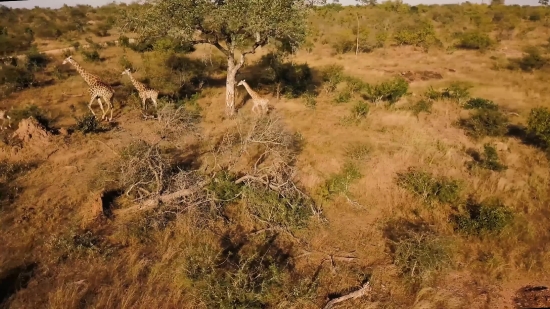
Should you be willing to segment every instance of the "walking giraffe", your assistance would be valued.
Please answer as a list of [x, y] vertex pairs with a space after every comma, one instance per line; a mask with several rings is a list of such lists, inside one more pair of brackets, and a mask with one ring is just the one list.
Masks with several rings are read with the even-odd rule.
[[89, 91], [91, 98], [88, 107], [94, 116], [97, 116], [91, 107], [95, 99], [97, 99], [103, 114], [100, 120], [104, 120], [106, 116], [106, 112], [103, 107], [101, 100], [102, 97], [106, 102], [107, 104], [107, 111], [111, 110], [110, 111], [110, 116], [109, 121], [113, 120], [112, 119], [113, 113], [113, 107], [112, 100], [114, 95], [114, 91], [112, 87], [106, 83], [102, 81], [99, 77], [93, 74], [87, 72], [70, 56], [64, 60], [62, 64], [71, 63], [89, 86]]
[[268, 109], [268, 104], [269, 100], [261, 97], [254, 91], [253, 91], [243, 78], [237, 85], [238, 86], [239, 86], [243, 85], [246, 89], [250, 96], [251, 96], [253, 103], [252, 111], [255, 112], [255, 108], [261, 107], [264, 112], [267, 113]]
[[129, 68], [122, 72], [122, 75], [128, 75], [132, 83], [138, 92], [140, 97], [142, 101], [143, 108], [146, 110], [147, 109], [146, 102], [147, 98], [152, 100], [156, 109], [157, 107], [157, 99], [159, 92], [153, 89], [148, 87], [144, 84], [138, 81], [134, 78], [130, 72]]

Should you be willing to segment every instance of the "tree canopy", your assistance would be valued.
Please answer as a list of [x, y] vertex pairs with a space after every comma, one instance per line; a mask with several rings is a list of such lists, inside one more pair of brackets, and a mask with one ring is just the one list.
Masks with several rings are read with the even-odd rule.
[[[199, 44], [204, 43], [215, 45], [228, 59], [228, 77], [227, 82], [228, 90], [227, 103], [231, 110], [235, 99], [230, 92], [234, 87], [234, 77], [244, 62], [246, 54], [254, 53], [257, 48], [265, 45], [272, 39], [284, 42], [285, 46], [296, 47], [306, 38], [306, 27], [307, 7], [315, 1], [293, 0], [152, 0], [143, 5], [127, 11], [122, 19], [125, 26], [142, 36], [148, 38], [171, 37], [183, 43]], [[238, 48], [242, 54], [239, 62], [235, 61], [235, 52]]]

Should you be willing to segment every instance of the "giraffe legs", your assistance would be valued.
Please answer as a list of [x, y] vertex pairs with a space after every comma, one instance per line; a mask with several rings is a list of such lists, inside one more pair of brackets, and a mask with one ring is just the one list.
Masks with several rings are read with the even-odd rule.
[[113, 111], [112, 98], [106, 99], [108, 98], [103, 97], [103, 98], [107, 104], [107, 109], [105, 113], [105, 114], [110, 111], [110, 116], [108, 120], [110, 122], [112, 119], [113, 115]]
[[147, 107], [146, 102], [147, 98], [142, 98], [142, 103], [144, 111], [145, 110], [147, 110]]
[[106, 115], [106, 112], [105, 111], [102, 103], [100, 97], [97, 97], [98, 102], [100, 106], [102, 113], [101, 121], [102, 120], [104, 120]]
[[89, 110], [91, 111], [94, 116], [96, 116], [95, 112], [93, 111], [92, 106], [93, 103], [96, 98], [97, 97], [93, 96], [92, 97], [88, 105]]

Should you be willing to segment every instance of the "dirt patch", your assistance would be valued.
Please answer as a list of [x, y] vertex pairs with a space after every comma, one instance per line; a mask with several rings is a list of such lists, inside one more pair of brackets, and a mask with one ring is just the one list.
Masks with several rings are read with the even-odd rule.
[[525, 286], [517, 291], [514, 300], [517, 309], [533, 309], [550, 308], [550, 289], [545, 286]]
[[406, 72], [401, 72], [400, 75], [406, 79], [410, 82], [411, 82], [419, 80], [424, 81], [435, 79], [442, 79], [443, 77], [440, 73], [432, 71], [404, 71]]

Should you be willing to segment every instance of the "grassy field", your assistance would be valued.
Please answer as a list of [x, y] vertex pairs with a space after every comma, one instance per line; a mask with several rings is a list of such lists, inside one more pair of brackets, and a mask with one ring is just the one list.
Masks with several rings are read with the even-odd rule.
[[[2, 131], [0, 158], [0, 308], [321, 308], [331, 299], [353, 292], [369, 281], [371, 289], [365, 296], [338, 304], [337, 308], [534, 308], [525, 287], [550, 285], [550, 192], [548, 155], [550, 146], [549, 9], [541, 7], [463, 5], [409, 7], [392, 1], [373, 7], [343, 7], [331, 5], [315, 9], [309, 17], [310, 29], [306, 43], [293, 55], [279, 59], [270, 44], [249, 57], [238, 76], [271, 102], [269, 114], [258, 118], [251, 111], [252, 100], [243, 87], [238, 87], [236, 118], [225, 117], [225, 60], [222, 54], [204, 43], [191, 50], [168, 42], [95, 44], [120, 39], [108, 17], [116, 15], [117, 6], [2, 12], [2, 20], [47, 20], [58, 37], [33, 37], [36, 47], [24, 46], [3, 51], [7, 55], [26, 54], [16, 65], [3, 64], [0, 72], [1, 107], [11, 115], [12, 127]], [[101, 122], [90, 117], [88, 87], [75, 70], [63, 61], [68, 56], [115, 88], [113, 123]], [[161, 92], [158, 109], [143, 110], [136, 90], [122, 71], [133, 67], [135, 77]], [[81, 30], [62, 28], [66, 18], [84, 13], [93, 22]], [[92, 46], [65, 51], [76, 42]], [[28, 125], [32, 115], [41, 125]], [[51, 49], [62, 49], [57, 53], [41, 54]]]

